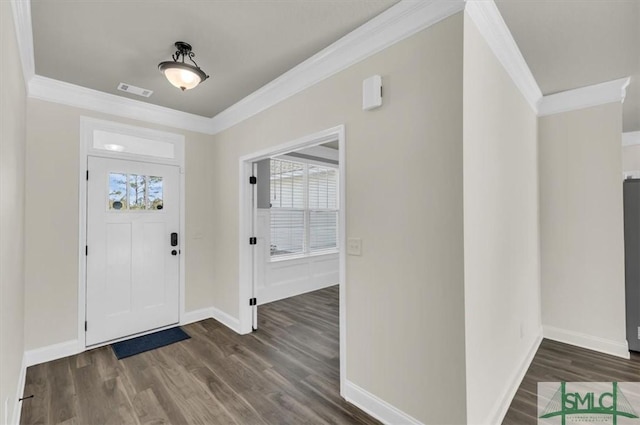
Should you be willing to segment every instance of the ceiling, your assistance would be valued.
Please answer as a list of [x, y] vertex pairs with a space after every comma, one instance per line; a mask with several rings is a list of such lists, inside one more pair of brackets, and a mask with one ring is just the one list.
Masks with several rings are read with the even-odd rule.
[[[395, 4], [398, 0], [129, 0], [31, 0], [36, 74], [94, 89], [206, 117], [214, 116]], [[624, 131], [640, 131], [640, 0], [496, 0], [497, 5], [543, 94], [550, 94], [625, 77], [633, 76], [624, 105]], [[156, 68], [158, 63], [169, 59], [175, 50], [173, 43], [179, 40], [192, 44], [196, 62], [212, 77], [196, 89], [182, 92], [170, 85]], [[116, 90], [121, 82], [155, 91], [149, 99]]]
[[624, 131], [640, 131], [640, 0], [497, 0], [496, 4], [541, 90], [545, 95], [595, 84], [629, 76], [633, 77], [623, 106], [624, 112], [623, 123]]
[[[399, 0], [226, 0], [208, 1], [186, 0], [85, 0], [79, 1], [57, 0], [32, 0], [31, 6], [36, 74], [89, 88], [211, 118], [395, 4]], [[212, 77], [196, 89], [183, 92], [169, 84], [157, 68], [158, 62], [170, 60], [175, 50], [174, 41], [186, 41], [192, 45], [196, 63]], [[120, 82], [154, 91], [149, 99], [116, 90]]]

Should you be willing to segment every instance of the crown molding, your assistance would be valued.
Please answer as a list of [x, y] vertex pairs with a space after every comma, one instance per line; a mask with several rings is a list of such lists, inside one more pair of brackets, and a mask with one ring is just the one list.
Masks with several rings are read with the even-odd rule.
[[622, 133], [622, 146], [624, 147], [631, 146], [640, 145], [640, 131], [636, 131], [632, 132], [628, 132]]
[[533, 110], [537, 113], [537, 106], [542, 96], [541, 91], [497, 7], [493, 0], [466, 0], [465, 11], [475, 24], [493, 52]]
[[623, 102], [626, 95], [626, 88], [630, 82], [630, 78], [625, 78], [549, 95], [543, 96], [526, 62], [493, 0], [466, 0], [465, 11], [477, 26], [482, 36], [530, 105], [539, 117], [614, 102]]
[[213, 118], [213, 133], [219, 133], [302, 91], [412, 35], [464, 9], [464, 0], [425, 0], [419, 1], [403, 0], [313, 56], [220, 113]]
[[201, 133], [211, 134], [211, 119], [140, 101], [102, 92], [53, 79], [36, 75], [31, 80], [28, 85], [29, 98], [38, 99], [113, 115]]
[[624, 78], [615, 80], [549, 95], [543, 97], [538, 106], [539, 110], [538, 116], [543, 116], [591, 107], [614, 102], [624, 102], [626, 94], [626, 88], [630, 82], [630, 78]]
[[421, 1], [403, 0], [318, 53], [212, 118], [204, 117], [136, 100], [110, 94], [41, 76], [35, 75], [35, 69], [30, 0], [11, 0], [17, 40], [24, 77], [29, 97], [176, 128], [213, 135], [227, 129], [418, 32], [464, 9], [476, 25], [487, 43], [534, 111], [542, 116], [624, 100], [630, 79], [625, 78], [546, 96], [543, 96], [512, 36], [493, 0], [465, 0], [443, 0], [425, 0]]
[[464, 0], [425, 0], [421, 1], [403, 0], [305, 61], [212, 118], [203, 117], [115, 95], [36, 75], [34, 63], [32, 26], [29, 0], [12, 0], [18, 43], [29, 97], [105, 113], [207, 134], [216, 134], [290, 97], [392, 45], [464, 9]]
[[28, 90], [28, 84], [35, 74], [35, 67], [33, 43], [33, 38], [30, 2], [30, 0], [11, 0], [11, 3], [18, 47], [22, 68], [25, 85]]

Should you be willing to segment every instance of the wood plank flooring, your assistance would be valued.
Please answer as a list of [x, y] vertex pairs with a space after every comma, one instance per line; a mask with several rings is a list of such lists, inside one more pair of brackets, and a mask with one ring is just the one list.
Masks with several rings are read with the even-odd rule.
[[631, 352], [631, 359], [628, 360], [545, 339], [542, 343], [531, 364], [513, 400], [502, 424], [507, 425], [537, 425], [537, 382], [543, 382], [579, 381], [596, 382], [635, 382], [640, 381], [640, 353]]
[[118, 361], [108, 346], [66, 358], [30, 367], [27, 371], [25, 394], [35, 396], [22, 402], [21, 424], [97, 425], [102, 424], [261, 424], [378, 424], [376, 420], [343, 400], [339, 394], [339, 357], [338, 286], [329, 288], [259, 307], [259, 330], [249, 335], [239, 336], [212, 318], [183, 327], [193, 338]]

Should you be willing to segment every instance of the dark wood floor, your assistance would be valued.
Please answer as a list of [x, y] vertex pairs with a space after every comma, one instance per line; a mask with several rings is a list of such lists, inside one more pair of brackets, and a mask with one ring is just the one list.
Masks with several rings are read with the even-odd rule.
[[84, 425], [113, 424], [307, 424], [346, 423], [378, 424], [375, 420], [339, 397], [338, 286], [311, 293], [259, 307], [259, 330], [251, 335], [239, 336], [213, 319], [184, 326], [191, 339], [118, 361], [109, 346], [92, 350], [78, 355], [31, 367], [27, 370], [25, 394], [35, 396], [23, 402], [21, 424], [73, 424]]
[[503, 421], [503, 425], [537, 425], [537, 382], [578, 382], [582, 381], [591, 382], [635, 382], [640, 381], [640, 354], [632, 352], [630, 360], [598, 353], [593, 351], [545, 339], [542, 343], [531, 364], [519, 388]]

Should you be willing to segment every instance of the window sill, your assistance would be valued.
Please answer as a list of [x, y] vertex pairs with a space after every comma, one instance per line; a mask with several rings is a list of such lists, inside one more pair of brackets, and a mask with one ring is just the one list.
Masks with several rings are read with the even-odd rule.
[[311, 253], [299, 254], [282, 255], [274, 258], [270, 258], [269, 263], [276, 263], [286, 261], [297, 260], [318, 257], [330, 255], [334, 255], [339, 253], [339, 249], [329, 249], [327, 250], [319, 251]]

